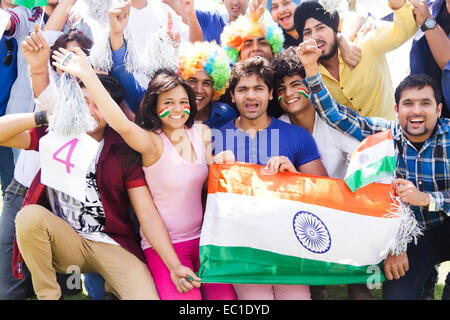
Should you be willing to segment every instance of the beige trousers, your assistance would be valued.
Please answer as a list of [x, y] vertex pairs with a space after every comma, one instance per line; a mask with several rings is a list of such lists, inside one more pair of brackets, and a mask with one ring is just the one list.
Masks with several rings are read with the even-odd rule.
[[129, 300], [159, 299], [153, 279], [146, 265], [134, 255], [118, 245], [90, 241], [81, 236], [66, 222], [42, 206], [36, 205], [29, 205], [20, 210], [16, 218], [16, 234], [18, 246], [27, 265], [32, 275], [33, 286], [38, 299], [60, 299], [61, 291], [56, 278], [56, 272], [63, 273], [72, 273], [74, 269], [79, 269], [81, 273], [98, 272], [105, 280], [105, 287], [120, 299]]

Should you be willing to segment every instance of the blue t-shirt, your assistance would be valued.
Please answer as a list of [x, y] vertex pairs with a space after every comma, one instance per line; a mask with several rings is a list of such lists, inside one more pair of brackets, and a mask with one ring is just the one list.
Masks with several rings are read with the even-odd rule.
[[222, 32], [224, 27], [228, 24], [228, 18], [226, 15], [222, 15], [218, 10], [212, 10], [208, 11], [196, 10], [196, 15], [199, 23], [201, 27], [203, 33], [203, 37], [204, 41], [210, 42], [215, 40], [217, 44], [221, 45], [220, 44], [220, 36]]
[[296, 168], [306, 163], [320, 158], [316, 144], [310, 133], [304, 128], [286, 123], [276, 118], [272, 118], [270, 125], [265, 129], [258, 131], [255, 138], [251, 139], [250, 135], [235, 127], [235, 119], [229, 122], [217, 131], [213, 131], [213, 153], [217, 154], [222, 151], [227, 150], [233, 151], [237, 161], [242, 162], [266, 165], [270, 158], [276, 156], [286, 156]]
[[[13, 48], [13, 52], [8, 52], [5, 42], [7, 40], [5, 36], [2, 36], [0, 42], [0, 92], [0, 116], [4, 116], [10, 95], [11, 88], [17, 76], [17, 42], [14, 38], [9, 40]], [[12, 59], [9, 66], [5, 66], [2, 61], [8, 55], [12, 55]]]

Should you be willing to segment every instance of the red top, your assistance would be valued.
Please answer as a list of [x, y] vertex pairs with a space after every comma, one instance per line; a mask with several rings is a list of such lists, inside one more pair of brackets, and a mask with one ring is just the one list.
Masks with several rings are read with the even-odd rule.
[[[104, 145], [100, 155], [97, 167], [97, 182], [105, 214], [105, 225], [104, 232], [123, 247], [135, 255], [143, 261], [145, 261], [143, 253], [141, 249], [129, 215], [130, 201], [126, 190], [147, 185], [141, 167], [135, 165], [131, 166], [125, 164], [123, 156], [127, 147], [121, 136], [107, 125], [104, 134]], [[22, 207], [32, 204], [37, 204], [45, 207], [51, 211], [51, 207], [47, 198], [46, 186], [42, 184], [40, 179], [41, 171], [39, 170], [32, 183], [25, 197]], [[13, 275], [17, 278], [23, 278], [23, 259], [18, 249], [16, 241], [14, 241], [13, 256]], [[31, 136], [31, 142], [28, 149], [31, 150], [39, 151], [39, 141], [46, 133], [47, 127], [39, 127], [29, 131]]]

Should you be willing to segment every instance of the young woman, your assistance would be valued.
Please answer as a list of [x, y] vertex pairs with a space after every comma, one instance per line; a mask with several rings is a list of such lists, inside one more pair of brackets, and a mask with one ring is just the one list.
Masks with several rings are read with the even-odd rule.
[[[183, 265], [188, 266], [195, 270], [199, 269], [199, 241], [203, 212], [201, 201], [201, 193], [207, 179], [208, 165], [211, 161], [211, 131], [205, 124], [193, 124], [196, 112], [195, 94], [190, 86], [177, 74], [169, 70], [159, 70], [151, 81], [142, 101], [134, 123], [129, 120], [114, 101], [110, 97], [99, 81], [86, 56], [80, 49], [76, 48], [73, 54], [63, 49], [53, 55], [55, 66], [80, 78], [90, 92], [109, 125], [121, 135], [130, 147], [139, 153], [146, 179], [156, 206], [165, 223], [176, 251]], [[153, 275], [161, 299], [201, 299], [202, 295], [206, 299], [235, 299], [235, 292], [230, 284], [204, 284], [201, 291], [197, 288], [181, 294], [177, 291], [163, 262], [146, 240], [147, 235], [142, 233], [143, 239], [141, 244], [147, 259], [148, 266]], [[215, 156], [215, 161], [222, 161], [228, 157], [228, 151]]]

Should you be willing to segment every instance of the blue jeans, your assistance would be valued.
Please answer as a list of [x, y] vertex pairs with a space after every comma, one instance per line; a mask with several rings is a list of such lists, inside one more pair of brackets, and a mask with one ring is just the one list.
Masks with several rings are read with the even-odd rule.
[[34, 293], [31, 279], [31, 275], [25, 265], [23, 269], [24, 273], [24, 279], [17, 279], [12, 276], [12, 255], [15, 232], [15, 225], [14, 221], [16, 216], [22, 205], [24, 199], [24, 195], [20, 195], [13, 190], [7, 189], [7, 190], [3, 199], [3, 206], [2, 213], [0, 217], [0, 300], [9, 300], [24, 299], [33, 295]]
[[6, 189], [10, 183], [14, 175], [14, 167], [15, 169], [13, 152], [11, 148], [0, 146], [0, 180], [1, 186], [2, 196], [4, 196]]
[[[0, 300], [14, 300], [25, 299], [34, 295], [31, 274], [25, 264], [23, 266], [24, 279], [17, 279], [13, 277], [12, 270], [12, 254], [15, 235], [15, 219], [18, 212], [21, 208], [24, 200], [26, 188], [13, 179], [11, 183], [6, 189], [3, 201], [3, 206], [2, 213], [0, 217]], [[69, 289], [67, 285], [67, 281], [70, 275], [57, 274], [57, 280], [61, 287], [63, 294], [68, 295], [78, 294], [82, 289]]]
[[450, 218], [447, 218], [444, 223], [440, 226], [424, 232], [423, 236], [418, 239], [417, 245], [411, 243], [408, 245], [407, 252], [409, 264], [409, 269], [404, 276], [397, 280], [386, 281], [383, 285], [383, 299], [390, 300], [411, 300], [422, 299], [421, 295], [425, 283], [430, 275], [430, 271], [434, 266], [446, 261], [450, 260]]

